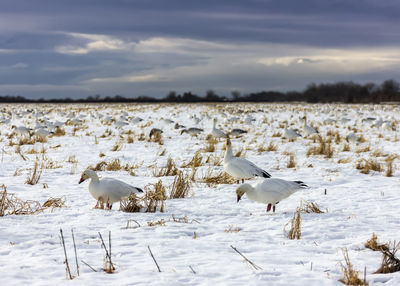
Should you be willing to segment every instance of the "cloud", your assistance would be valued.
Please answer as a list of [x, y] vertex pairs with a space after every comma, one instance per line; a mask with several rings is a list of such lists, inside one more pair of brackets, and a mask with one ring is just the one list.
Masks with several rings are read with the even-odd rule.
[[73, 42], [79, 42], [75, 44], [69, 44], [57, 46], [55, 49], [56, 52], [63, 54], [78, 55], [83, 54], [87, 54], [91, 52], [102, 52], [119, 51], [126, 50], [131, 48], [131, 44], [123, 41], [115, 37], [104, 35], [89, 34], [77, 33], [66, 33], [66, 37], [72, 38]]

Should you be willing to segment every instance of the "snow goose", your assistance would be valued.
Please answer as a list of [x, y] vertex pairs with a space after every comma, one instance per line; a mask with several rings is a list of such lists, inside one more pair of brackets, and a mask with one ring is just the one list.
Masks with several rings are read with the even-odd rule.
[[247, 133], [247, 131], [237, 128], [234, 129], [230, 131], [232, 132], [229, 132], [229, 135], [232, 136], [238, 137], [246, 133]]
[[246, 193], [247, 198], [253, 201], [268, 204], [266, 211], [269, 212], [272, 206], [273, 212], [275, 212], [275, 205], [284, 199], [288, 197], [300, 189], [308, 188], [308, 186], [301, 181], [289, 181], [277, 178], [271, 178], [257, 183], [253, 186], [249, 184], [243, 184], [236, 189], [237, 198], [237, 202], [239, 202], [242, 196]]
[[357, 140], [358, 139], [356, 134], [354, 132], [350, 132], [346, 137], [346, 139], [348, 142], [355, 143]]
[[226, 140], [226, 150], [224, 158], [224, 171], [237, 180], [237, 184], [241, 178], [243, 183], [245, 179], [253, 178], [255, 176], [270, 178], [271, 176], [270, 174], [258, 167], [253, 163], [243, 158], [234, 157], [232, 151], [231, 141], [228, 137]]
[[307, 124], [307, 117], [305, 116], [303, 117], [304, 121], [303, 130], [304, 131], [306, 135], [310, 135], [318, 133], [313, 127]]
[[104, 208], [104, 203], [106, 203], [106, 208], [111, 210], [113, 202], [118, 202], [132, 194], [143, 193], [142, 189], [135, 187], [116, 179], [110, 178], [102, 178], [100, 181], [98, 176], [95, 171], [88, 169], [82, 173], [79, 184], [86, 180], [90, 178], [92, 180], [89, 184], [89, 192], [97, 201], [95, 208]]
[[202, 128], [196, 128], [192, 127], [194, 128], [183, 129], [180, 134], [182, 135], [183, 133], [187, 133], [191, 135], [192, 136], [196, 136], [205, 130], [201, 129]]
[[215, 117], [213, 120], [213, 127], [211, 133], [212, 136], [217, 139], [220, 138], [227, 138], [228, 136], [221, 130], [217, 128], [216, 129], [216, 124], [217, 120]]
[[288, 125], [286, 122], [284, 132], [284, 137], [290, 140], [293, 140], [299, 137], [301, 137], [301, 135], [294, 130], [292, 129], [288, 129]]

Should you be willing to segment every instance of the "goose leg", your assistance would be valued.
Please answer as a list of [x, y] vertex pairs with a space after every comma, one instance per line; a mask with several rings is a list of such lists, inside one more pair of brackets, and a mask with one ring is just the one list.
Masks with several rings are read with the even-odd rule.
[[244, 179], [242, 179], [242, 183], [244, 183]]
[[240, 182], [240, 180], [235, 181], [237, 182], [238, 185]]
[[272, 204], [269, 203], [267, 206], [266, 212], [269, 212], [271, 210]]
[[274, 214], [276, 209], [275, 205], [274, 204], [273, 209]]

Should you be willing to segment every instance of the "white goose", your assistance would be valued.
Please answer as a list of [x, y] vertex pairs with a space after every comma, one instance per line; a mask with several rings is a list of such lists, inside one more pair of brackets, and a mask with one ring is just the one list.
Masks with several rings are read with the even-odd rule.
[[98, 201], [94, 208], [104, 208], [104, 203], [106, 203], [106, 208], [111, 210], [113, 202], [118, 202], [132, 194], [143, 193], [142, 189], [135, 187], [118, 180], [111, 178], [102, 178], [100, 181], [98, 176], [95, 171], [88, 169], [82, 173], [79, 184], [86, 180], [90, 178], [92, 180], [89, 184], [89, 191], [93, 197]]
[[224, 158], [224, 171], [236, 179], [238, 184], [241, 178], [243, 183], [245, 179], [252, 178], [255, 176], [270, 178], [271, 176], [270, 174], [258, 167], [253, 163], [243, 158], [235, 157], [233, 156], [231, 142], [228, 137], [226, 140], [226, 150]]
[[253, 186], [249, 184], [243, 184], [236, 189], [237, 199], [237, 203], [245, 193], [250, 200], [262, 203], [268, 204], [266, 211], [269, 212], [272, 206], [273, 212], [275, 212], [275, 205], [284, 199], [288, 197], [300, 189], [308, 188], [308, 186], [301, 181], [287, 181], [282, 179], [276, 178], [271, 178], [257, 183]]
[[305, 116], [303, 117], [304, 121], [303, 130], [304, 131], [306, 135], [310, 135], [318, 133], [312, 126], [307, 124], [307, 117]]
[[289, 124], [285, 123], [284, 134], [283, 134], [285, 138], [290, 139], [288, 140], [293, 140], [299, 137], [301, 137], [301, 135], [294, 130], [292, 129], [288, 129], [288, 125]]
[[218, 139], [219, 138], [227, 138], [228, 136], [221, 130], [217, 128], [216, 129], [216, 124], [217, 120], [215, 117], [213, 120], [213, 126], [211, 134], [214, 138]]

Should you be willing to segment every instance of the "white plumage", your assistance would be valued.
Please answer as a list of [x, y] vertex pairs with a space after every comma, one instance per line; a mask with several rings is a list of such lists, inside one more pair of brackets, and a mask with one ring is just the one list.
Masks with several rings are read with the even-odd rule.
[[231, 143], [229, 137], [226, 141], [226, 150], [224, 160], [224, 169], [226, 173], [238, 180], [242, 179], [242, 182], [246, 179], [255, 177], [256, 176], [268, 178], [272, 176], [265, 171], [258, 167], [253, 163], [243, 158], [234, 157], [232, 153], [232, 148]]
[[95, 171], [88, 169], [82, 173], [79, 184], [85, 180], [90, 178], [92, 180], [89, 184], [89, 192], [97, 201], [95, 208], [104, 208], [104, 203], [106, 203], [106, 207], [110, 209], [112, 208], [112, 203], [120, 201], [124, 198], [128, 198], [130, 194], [143, 193], [142, 189], [135, 187], [116, 179], [110, 178], [104, 178], [100, 180], [98, 176]]
[[271, 206], [275, 213], [275, 205], [282, 200], [288, 197], [300, 189], [307, 188], [307, 185], [300, 181], [289, 181], [277, 178], [271, 178], [257, 183], [253, 186], [249, 184], [244, 184], [240, 186], [236, 189], [237, 199], [237, 203], [245, 193], [247, 198], [253, 201], [268, 204], [267, 208], [267, 212], [271, 210]]
[[297, 137], [301, 137], [301, 135], [294, 130], [292, 129], [288, 129], [287, 124], [286, 125], [284, 129], [284, 133], [283, 136], [288, 139], [291, 140], [293, 140], [297, 138]]
[[218, 139], [219, 138], [227, 138], [228, 136], [221, 130], [217, 128], [216, 129], [216, 124], [217, 120], [215, 117], [213, 120], [213, 127], [211, 133], [211, 134], [213, 137]]

